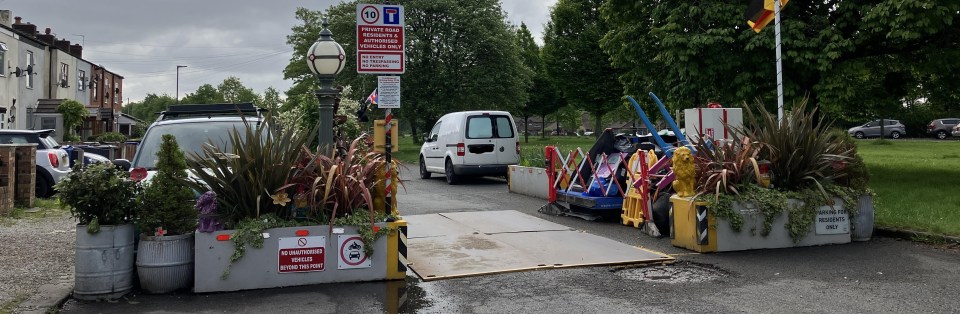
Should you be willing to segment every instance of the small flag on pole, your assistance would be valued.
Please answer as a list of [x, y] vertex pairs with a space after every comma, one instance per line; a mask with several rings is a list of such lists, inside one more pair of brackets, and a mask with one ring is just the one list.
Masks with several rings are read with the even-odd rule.
[[786, 5], [789, 0], [751, 0], [745, 12], [745, 18], [747, 19], [747, 23], [755, 32], [759, 32], [774, 19], [774, 3], [779, 2], [781, 8]]
[[367, 101], [371, 104], [375, 104], [374, 105], [378, 104], [378, 90], [376, 89], [367, 97]]

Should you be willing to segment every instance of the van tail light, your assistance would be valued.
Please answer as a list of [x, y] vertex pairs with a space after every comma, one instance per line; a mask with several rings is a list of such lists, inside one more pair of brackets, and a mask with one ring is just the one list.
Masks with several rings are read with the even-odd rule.
[[518, 142], [520, 141], [516, 142], [516, 153], [519, 155], [521, 153], [520, 146], [520, 142]]
[[48, 152], [48, 158], [52, 167], [55, 168], [59, 168], [59, 158], [56, 153], [52, 152]]
[[465, 144], [463, 143], [458, 143], [456, 147], [457, 147], [457, 156], [465, 156]]

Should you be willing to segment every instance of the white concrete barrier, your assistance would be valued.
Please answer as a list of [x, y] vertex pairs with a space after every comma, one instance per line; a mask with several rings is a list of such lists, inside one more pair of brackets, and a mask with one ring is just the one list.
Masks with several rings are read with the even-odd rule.
[[509, 166], [508, 179], [510, 192], [544, 199], [548, 199], [548, 192], [549, 184], [546, 172], [544, 168], [517, 166], [513, 165]]

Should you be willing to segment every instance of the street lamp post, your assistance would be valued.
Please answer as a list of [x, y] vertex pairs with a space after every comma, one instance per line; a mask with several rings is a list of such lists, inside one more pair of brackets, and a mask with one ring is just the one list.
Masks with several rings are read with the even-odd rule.
[[333, 39], [332, 34], [328, 28], [329, 24], [326, 17], [322, 23], [323, 28], [317, 41], [308, 50], [307, 60], [308, 66], [320, 82], [320, 88], [314, 92], [319, 101], [319, 152], [325, 155], [329, 155], [333, 148], [333, 114], [334, 99], [339, 95], [339, 90], [333, 87], [336, 76], [343, 68], [345, 61], [345, 53], [342, 47]]
[[188, 66], [184, 65], [177, 65], [176, 68], [176, 101], [179, 105], [179, 73], [181, 68], [185, 68]]

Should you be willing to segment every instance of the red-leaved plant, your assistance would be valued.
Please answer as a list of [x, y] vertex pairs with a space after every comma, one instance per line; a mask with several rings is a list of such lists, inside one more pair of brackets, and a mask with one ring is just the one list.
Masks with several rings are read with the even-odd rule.
[[713, 194], [717, 196], [724, 194], [736, 195], [740, 193], [736, 187], [748, 183], [758, 183], [759, 170], [757, 159], [766, 145], [752, 140], [748, 137], [741, 137], [733, 140], [712, 142], [702, 141], [694, 143], [697, 152], [695, 156], [695, 164], [697, 176], [696, 190], [698, 194]]

